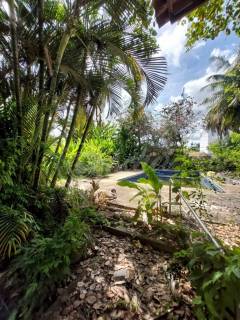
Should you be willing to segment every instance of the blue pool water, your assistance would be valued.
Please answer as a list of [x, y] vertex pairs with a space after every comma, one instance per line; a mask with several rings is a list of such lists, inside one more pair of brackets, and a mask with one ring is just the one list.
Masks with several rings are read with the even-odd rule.
[[[169, 181], [171, 177], [172, 179], [174, 176], [174, 179], [178, 178], [177, 175], [181, 172], [177, 170], [164, 169], [160, 169], [162, 170], [156, 170], [157, 175], [160, 179], [164, 181]], [[224, 192], [224, 190], [217, 184], [213, 181], [207, 177], [201, 177], [201, 182], [202, 186], [208, 189], [210, 189], [216, 192]], [[139, 178], [147, 178], [147, 176], [143, 173], [142, 173], [126, 178], [122, 180], [127, 180], [133, 182], [137, 182]], [[184, 178], [185, 182], [189, 181], [190, 182], [194, 180], [194, 178], [200, 177], [200, 173], [196, 171], [192, 173], [192, 177]]]
[[[165, 181], [169, 181], [170, 178], [177, 178], [177, 174], [178, 174], [181, 172], [177, 170], [164, 169], [160, 169], [162, 170], [156, 170], [157, 175], [160, 179]], [[147, 178], [147, 176], [143, 173], [142, 173], [126, 178], [125, 178], [122, 180], [127, 180], [133, 182], [138, 182], [136, 181], [140, 178]], [[195, 177], [199, 177], [199, 173], [198, 172], [194, 172], [192, 177], [186, 178], [187, 180], [191, 180]]]

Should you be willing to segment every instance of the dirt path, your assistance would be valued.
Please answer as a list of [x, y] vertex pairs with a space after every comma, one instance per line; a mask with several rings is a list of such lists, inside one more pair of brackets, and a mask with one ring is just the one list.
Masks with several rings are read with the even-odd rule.
[[[135, 241], [132, 241], [126, 238], [119, 238], [102, 231], [97, 231], [95, 235], [96, 243], [94, 248], [95, 252], [94, 256], [78, 264], [73, 271], [72, 280], [65, 288], [58, 288], [59, 298], [42, 319], [70, 320], [81, 319], [95, 319], [102, 320], [121, 319], [125, 320], [132, 319], [147, 319], [145, 320], [158, 319], [175, 319], [194, 319], [189, 308], [180, 304], [175, 302], [170, 292], [169, 285], [165, 275], [164, 266], [169, 260], [169, 256], [158, 252]], [[170, 312], [174, 308], [174, 315]]]
[[209, 209], [214, 215], [217, 221], [225, 223], [236, 223], [240, 225], [240, 185], [222, 184], [222, 186], [225, 192], [223, 193], [217, 193], [210, 191], [205, 191], [207, 198], [206, 198], [208, 203]]

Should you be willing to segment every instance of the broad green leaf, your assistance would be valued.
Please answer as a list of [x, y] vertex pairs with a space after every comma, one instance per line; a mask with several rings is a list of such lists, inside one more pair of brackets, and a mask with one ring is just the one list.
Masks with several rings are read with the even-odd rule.
[[149, 180], [150, 179], [143, 178], [139, 178], [138, 181], [138, 183], [147, 184], [151, 185], [151, 184]]
[[201, 305], [203, 302], [200, 296], [196, 296], [193, 300], [193, 302], [192, 300], [193, 304], [197, 305]]
[[143, 168], [144, 173], [148, 176], [149, 182], [153, 188], [156, 194], [158, 194], [163, 185], [161, 181], [159, 179], [154, 169], [146, 163], [145, 162], [141, 162], [142, 170]]
[[139, 190], [139, 188], [136, 183], [135, 183], [125, 180], [121, 181], [120, 181], [116, 184], [123, 187], [126, 187], [135, 189]]

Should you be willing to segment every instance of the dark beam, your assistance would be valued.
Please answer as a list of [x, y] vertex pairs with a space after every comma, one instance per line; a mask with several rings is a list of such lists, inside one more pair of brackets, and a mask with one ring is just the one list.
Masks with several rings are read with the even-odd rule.
[[152, 4], [155, 10], [155, 14], [157, 22], [160, 28], [162, 26], [169, 21], [172, 23], [180, 19], [184, 16], [190, 13], [190, 12], [198, 7], [208, 0], [152, 0]]

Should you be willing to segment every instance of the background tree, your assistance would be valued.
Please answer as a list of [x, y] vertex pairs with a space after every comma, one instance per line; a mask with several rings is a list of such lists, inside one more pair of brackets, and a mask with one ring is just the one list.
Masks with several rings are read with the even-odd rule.
[[175, 149], [179, 147], [183, 147], [186, 143], [189, 136], [191, 132], [192, 134], [193, 129], [196, 125], [197, 114], [193, 110], [195, 103], [191, 97], [181, 97], [178, 101], [172, 102], [168, 105], [164, 107], [161, 113], [161, 128], [160, 128], [162, 135], [162, 139], [164, 139], [169, 148]]
[[[225, 66], [227, 67], [223, 73], [210, 76], [207, 80], [211, 83], [202, 89], [210, 91], [210, 95], [203, 102], [203, 104], [206, 104], [209, 108], [208, 112], [205, 119], [206, 128], [218, 133], [220, 137], [227, 133], [227, 131], [232, 130], [238, 132], [240, 129], [240, 62], [239, 53], [231, 66], [228, 61], [225, 60]], [[221, 63], [223, 63], [225, 59], [221, 59]]]
[[202, 40], [214, 39], [218, 36], [220, 32], [224, 32], [229, 35], [232, 32], [236, 33], [236, 35], [240, 36], [240, 4], [238, 0], [231, 0], [227, 1], [223, 0], [215, 0], [213, 1], [207, 1], [201, 6], [190, 14], [187, 18], [187, 20], [189, 23], [187, 33], [187, 48], [191, 48], [197, 41]]

